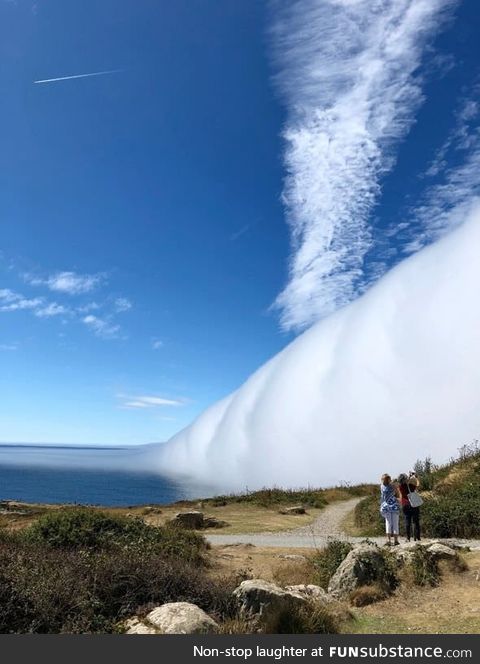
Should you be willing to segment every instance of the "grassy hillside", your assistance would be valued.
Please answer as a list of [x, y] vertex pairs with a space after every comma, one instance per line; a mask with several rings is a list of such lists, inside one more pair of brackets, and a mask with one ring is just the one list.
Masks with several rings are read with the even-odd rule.
[[[480, 537], [480, 447], [477, 440], [460, 448], [458, 456], [444, 465], [436, 466], [429, 458], [415, 463], [415, 469], [420, 480], [420, 490], [424, 503], [420, 509], [422, 531], [425, 536], [445, 538], [451, 537], [470, 538]], [[357, 532], [367, 536], [380, 535], [384, 533], [384, 522], [379, 513], [379, 491], [376, 487], [370, 495], [358, 504], [355, 511], [354, 522]], [[401, 528], [403, 528], [403, 519], [401, 519]]]

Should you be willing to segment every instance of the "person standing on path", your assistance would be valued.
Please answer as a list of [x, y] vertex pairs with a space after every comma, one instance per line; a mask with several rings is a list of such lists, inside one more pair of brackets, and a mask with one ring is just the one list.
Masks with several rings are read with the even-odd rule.
[[380, 512], [385, 520], [387, 540], [386, 545], [391, 546], [392, 544], [391, 539], [393, 534], [394, 545], [399, 545], [398, 537], [399, 535], [399, 517], [400, 507], [398, 499], [399, 493], [389, 474], [383, 474], [381, 478], [381, 486], [380, 484], [381, 495]]
[[419, 484], [417, 477], [413, 474], [409, 477], [403, 473], [398, 477], [402, 509], [405, 519], [406, 537], [408, 542], [410, 541], [412, 532], [412, 521], [413, 523], [413, 533], [415, 541], [420, 541], [420, 508], [411, 506], [408, 494], [417, 491]]

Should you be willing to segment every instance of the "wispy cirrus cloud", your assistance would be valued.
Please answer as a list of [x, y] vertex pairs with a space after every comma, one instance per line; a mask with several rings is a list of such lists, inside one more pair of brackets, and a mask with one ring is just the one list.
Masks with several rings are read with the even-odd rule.
[[131, 409], [146, 409], [171, 406], [182, 406], [186, 404], [187, 400], [183, 398], [175, 399], [152, 395], [148, 396], [128, 396], [120, 394], [116, 396], [122, 401], [121, 406], [122, 408]]
[[[123, 338], [121, 327], [115, 321], [115, 317], [118, 313], [125, 312], [131, 309], [133, 305], [127, 298], [117, 298], [114, 302], [108, 301], [102, 306], [95, 302], [86, 303], [78, 306], [61, 304], [44, 296], [32, 297], [27, 297], [20, 293], [9, 288], [2, 288], [0, 292], [0, 313], [10, 313], [22, 311], [28, 311], [36, 317], [42, 319], [60, 317], [64, 320], [68, 319], [81, 322], [98, 337], [104, 339], [118, 339]], [[99, 314], [91, 312], [101, 310]]]
[[363, 260], [372, 243], [368, 218], [379, 195], [381, 178], [395, 163], [395, 146], [408, 131], [414, 119], [415, 112], [422, 100], [421, 80], [418, 70], [426, 46], [455, 5], [457, 0], [402, 0], [374, 2], [370, 0], [298, 0], [291, 3], [274, 5], [279, 8], [272, 31], [275, 62], [279, 72], [274, 80], [288, 107], [288, 119], [284, 134], [286, 143], [285, 160], [287, 172], [283, 195], [292, 241], [288, 284], [274, 303], [281, 311], [281, 323], [284, 329], [301, 330], [354, 298], [363, 274]]
[[73, 295], [88, 293], [97, 288], [105, 280], [105, 275], [101, 273], [95, 274], [81, 274], [71, 271], [61, 271], [53, 274], [46, 278], [42, 278], [28, 274], [24, 275], [25, 279], [30, 285], [37, 286], [47, 286], [51, 291]]
[[164, 346], [164, 342], [162, 340], [154, 338], [153, 340], [152, 338], [152, 348], [155, 350], [157, 350], [163, 347]]
[[35, 310], [44, 305], [44, 299], [39, 297], [35, 298], [29, 298], [25, 297], [21, 294], [11, 290], [12, 289], [0, 289], [0, 312], [10, 312], [24, 310]]
[[66, 315], [72, 312], [68, 308], [55, 302], [49, 302], [43, 297], [28, 298], [21, 294], [10, 289], [0, 289], [0, 312], [12, 312], [24, 310], [29, 310], [36, 316], [42, 318], [46, 318], [59, 315]]
[[51, 302], [43, 306], [38, 307], [34, 312], [37, 317], [42, 318], [48, 318], [61, 315], [67, 315], [71, 313], [69, 309], [62, 305], [58, 304], [54, 302]]
[[120, 297], [115, 299], [114, 304], [114, 308], [117, 313], [122, 313], [130, 310], [133, 306], [132, 302], [128, 299], [124, 297]]
[[0, 343], [0, 352], [3, 351], [7, 352], [10, 351], [14, 351], [18, 350], [18, 346], [19, 347], [17, 343], [13, 343], [7, 344], [2, 343], [1, 345]]
[[463, 222], [480, 197], [480, 84], [472, 86], [469, 94], [458, 99], [453, 129], [436, 153], [431, 163], [422, 177], [427, 182], [431, 178], [435, 183], [427, 185], [419, 202], [408, 211], [405, 222], [390, 231], [401, 241], [403, 255], [414, 253], [437, 239]]
[[110, 318], [104, 318], [91, 314], [90, 314], [82, 318], [82, 322], [90, 329], [93, 331], [96, 336], [105, 339], [112, 339], [120, 337], [121, 330], [120, 326], [112, 322]]

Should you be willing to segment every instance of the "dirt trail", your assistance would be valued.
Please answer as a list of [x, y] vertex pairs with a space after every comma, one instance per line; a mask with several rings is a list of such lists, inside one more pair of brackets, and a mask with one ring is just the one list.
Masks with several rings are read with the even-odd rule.
[[[207, 535], [207, 539], [212, 545], [247, 544], [252, 544], [259, 547], [298, 548], [320, 548], [324, 546], [332, 539], [338, 539], [347, 540], [353, 543], [363, 541], [365, 537], [356, 537], [348, 536], [342, 529], [342, 524], [345, 518], [362, 498], [354, 498], [328, 505], [310, 525], [282, 532], [249, 533], [232, 535], [218, 534]], [[480, 540], [453, 540], [441, 540], [445, 542], [451, 541], [475, 550], [480, 550]], [[380, 544], [384, 542], [384, 537], [371, 537], [370, 539]]]
[[269, 533], [249, 533], [233, 535], [214, 534], [206, 537], [213, 544], [223, 545], [228, 544], [249, 543], [258, 546], [285, 547], [314, 547], [321, 546], [329, 539], [333, 538], [342, 539], [348, 537], [342, 530], [341, 525], [344, 519], [354, 508], [361, 498], [355, 498], [344, 501], [340, 501], [326, 506], [312, 524], [283, 532]]

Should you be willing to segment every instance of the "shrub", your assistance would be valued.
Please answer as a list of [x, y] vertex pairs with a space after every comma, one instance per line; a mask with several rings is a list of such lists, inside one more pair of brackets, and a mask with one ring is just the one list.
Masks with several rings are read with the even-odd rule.
[[257, 491], [217, 496], [203, 502], [210, 503], [214, 506], [222, 506], [233, 503], [249, 503], [267, 508], [274, 507], [284, 504], [292, 504], [297, 503], [316, 508], [324, 507], [327, 503], [323, 490], [309, 489], [292, 490], [277, 488], [264, 488]]
[[480, 534], [480, 526], [478, 522], [478, 516], [480, 512], [480, 495], [470, 495], [467, 491], [463, 491], [454, 496], [443, 496], [429, 501], [425, 506], [422, 517], [424, 530], [429, 536], [442, 538], [455, 537], [462, 537], [466, 538], [475, 537]]
[[265, 488], [255, 491], [236, 494], [221, 495], [202, 501], [213, 506], [223, 506], [233, 503], [249, 503], [268, 508], [286, 504], [302, 504], [307, 507], [322, 508], [331, 501], [345, 499], [349, 497], [365, 495], [372, 489], [372, 485], [364, 484], [352, 486], [346, 483], [336, 487], [324, 489], [304, 488], [299, 489]]
[[416, 585], [421, 586], [429, 585], [434, 586], [438, 585], [440, 578], [439, 568], [437, 559], [429, 550], [424, 547], [417, 545], [412, 552], [412, 556], [407, 566], [407, 572], [411, 578], [412, 582]]
[[385, 599], [389, 594], [384, 585], [380, 583], [373, 583], [375, 584], [361, 586], [353, 591], [350, 597], [351, 604], [356, 607], [362, 607]]
[[438, 471], [438, 467], [434, 466], [430, 457], [428, 457], [423, 460], [417, 460], [414, 465], [414, 470], [419, 480], [421, 487], [425, 490], [429, 490], [433, 489], [435, 480], [435, 471]]
[[219, 624], [218, 634], [248, 634], [257, 632], [256, 626], [253, 621], [242, 617], [237, 617], [228, 619]]
[[175, 529], [167, 526], [157, 527], [147, 525], [140, 519], [111, 516], [97, 510], [85, 508], [69, 508], [44, 515], [31, 526], [23, 531], [22, 536], [25, 541], [55, 549], [105, 551], [115, 549], [157, 553], [169, 557], [175, 557], [200, 563], [204, 562], [203, 553], [207, 547], [206, 541], [199, 535], [191, 531]]
[[262, 623], [261, 632], [268, 634], [334, 634], [338, 633], [338, 620], [327, 608], [313, 603], [308, 603], [302, 606], [287, 607], [269, 616], [267, 620]]
[[312, 558], [316, 574], [316, 581], [322, 588], [327, 589], [331, 578], [353, 547], [349, 542], [333, 540], [324, 548], [318, 551]]
[[0, 542], [0, 633], [70, 633], [115, 632], [119, 621], [138, 613], [146, 612], [155, 606], [172, 601], [188, 601], [196, 604], [218, 619], [229, 619], [235, 615], [236, 607], [232, 594], [237, 579], [229, 578], [213, 580], [206, 575], [204, 568], [193, 562], [172, 557], [151, 549], [113, 547], [109, 550], [52, 547], [18, 537], [11, 537]]

